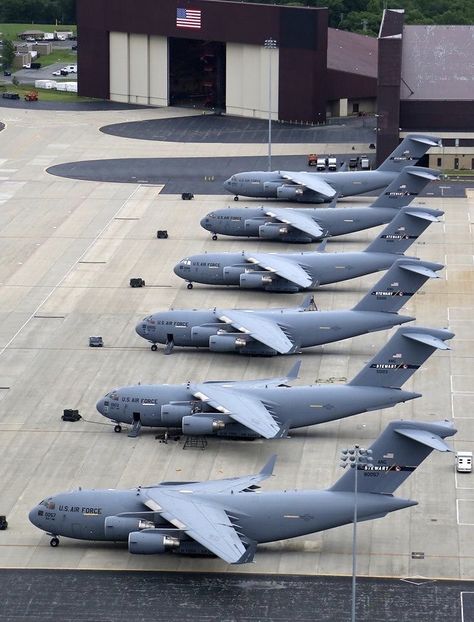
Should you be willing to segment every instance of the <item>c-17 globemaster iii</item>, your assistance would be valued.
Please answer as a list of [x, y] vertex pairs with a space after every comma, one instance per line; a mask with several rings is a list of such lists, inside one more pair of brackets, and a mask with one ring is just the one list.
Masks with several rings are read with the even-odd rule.
[[439, 171], [421, 167], [407, 166], [401, 172], [370, 206], [324, 207], [293, 208], [269, 206], [253, 207], [241, 207], [235, 206], [212, 211], [203, 218], [200, 223], [203, 228], [211, 232], [213, 241], [217, 239], [217, 235], [249, 237], [264, 240], [292, 243], [308, 243], [326, 238], [348, 234], [388, 223], [392, 220], [400, 208], [407, 206], [416, 198], [429, 182], [439, 178]]
[[192, 290], [193, 282], [214, 285], [235, 286], [272, 292], [282, 292], [293, 293], [307, 289], [351, 279], [389, 268], [416, 241], [423, 231], [444, 212], [428, 208], [407, 206], [400, 209], [393, 219], [367, 247], [364, 251], [326, 253], [320, 250], [309, 252], [275, 253], [264, 253], [251, 251], [211, 253], [189, 256], [181, 260], [174, 268], [175, 274], [188, 282], [187, 288]]
[[394, 492], [434, 449], [445, 452], [452, 451], [443, 439], [457, 432], [450, 422], [392, 421], [370, 447], [372, 461], [362, 464], [357, 462], [331, 487], [324, 490], [305, 490], [261, 491], [258, 484], [272, 475], [276, 456], [272, 456], [260, 472], [254, 475], [201, 482], [192, 481], [168, 482], [125, 490], [79, 489], [47, 497], [30, 511], [29, 518], [34, 525], [52, 536], [50, 543], [55, 548], [59, 543], [58, 536], [95, 541], [127, 542], [131, 554], [156, 554], [168, 552], [196, 555], [212, 554], [233, 565], [252, 562], [258, 543], [277, 541], [322, 531], [354, 522], [355, 480], [357, 476], [357, 520], [362, 521], [380, 518], [391, 512], [417, 505], [416, 501], [393, 496]]
[[296, 363], [285, 377], [245, 381], [223, 381], [189, 382], [178, 385], [165, 384], [153, 385], [141, 384], [114, 389], [96, 403], [97, 410], [105, 417], [115, 422], [115, 432], [121, 432], [123, 423], [134, 425], [128, 435], [135, 438], [142, 427], [180, 428], [184, 435], [215, 435], [219, 437], [246, 438], [282, 438], [291, 429], [314, 425], [388, 407], [420, 397], [420, 394], [400, 389], [436, 349], [447, 350], [446, 341], [455, 335], [445, 330], [402, 326], [383, 347], [348, 384], [321, 384], [306, 386], [288, 386], [288, 382], [297, 378], [300, 362]]
[[414, 319], [397, 313], [402, 307], [429, 278], [437, 278], [436, 272], [443, 268], [442, 264], [400, 257], [353, 309], [341, 311], [311, 311], [308, 302], [297, 308], [247, 309], [216, 308], [205, 310], [173, 310], [154, 313], [137, 324], [136, 333], [153, 344], [150, 349], [157, 350], [157, 343], [166, 344], [166, 353], [170, 353], [174, 346], [205, 347], [215, 352], [237, 353], [251, 355], [261, 355], [294, 354], [302, 348], [325, 344], [403, 324]]
[[226, 190], [235, 195], [234, 200], [241, 196], [263, 198], [282, 199], [286, 201], [309, 202], [318, 203], [331, 201], [337, 193], [340, 197], [357, 195], [386, 188], [398, 175], [406, 165], [415, 165], [422, 156], [432, 147], [441, 146], [440, 138], [422, 135], [412, 134], [407, 136], [385, 161], [376, 170], [368, 171], [350, 171], [322, 173], [283, 171], [266, 172], [262, 171], [255, 171], [236, 173], [223, 183]]

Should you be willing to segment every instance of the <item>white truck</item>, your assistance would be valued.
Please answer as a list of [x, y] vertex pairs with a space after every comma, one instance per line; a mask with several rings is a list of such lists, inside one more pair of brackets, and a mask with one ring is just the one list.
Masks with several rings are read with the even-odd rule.
[[336, 171], [337, 169], [337, 158], [332, 156], [331, 155], [328, 159], [328, 170], [331, 171]]

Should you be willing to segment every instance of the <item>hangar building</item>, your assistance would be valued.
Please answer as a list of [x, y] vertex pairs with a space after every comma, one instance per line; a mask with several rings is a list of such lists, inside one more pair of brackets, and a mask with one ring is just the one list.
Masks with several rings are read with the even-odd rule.
[[[123, 0], [82, 0], [78, 4], [78, 91], [80, 95], [153, 106], [186, 105], [217, 110], [233, 115], [257, 118], [268, 118], [270, 81], [272, 116], [275, 120], [316, 123], [324, 122], [328, 115], [360, 114], [375, 111], [377, 52], [377, 39], [328, 28], [328, 10], [324, 8], [293, 7], [214, 0], [143, 0], [138, 4]], [[264, 46], [271, 39], [277, 42], [275, 47]]]

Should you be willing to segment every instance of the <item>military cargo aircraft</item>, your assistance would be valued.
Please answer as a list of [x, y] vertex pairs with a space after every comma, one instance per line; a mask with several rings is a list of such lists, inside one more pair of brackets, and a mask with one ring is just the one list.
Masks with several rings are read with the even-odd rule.
[[276, 438], [285, 436], [289, 429], [309, 426], [395, 405], [422, 395], [400, 389], [436, 349], [447, 350], [446, 341], [455, 335], [445, 330], [405, 326], [399, 328], [386, 344], [349, 383], [344, 385], [322, 384], [307, 386], [287, 386], [297, 376], [301, 362], [295, 364], [286, 377], [246, 381], [216, 381], [175, 385], [150, 385], [142, 384], [114, 389], [97, 402], [96, 408], [102, 415], [116, 423], [114, 430], [120, 433], [122, 423], [134, 425], [128, 435], [136, 438], [142, 426], [172, 428], [180, 428], [185, 435], [216, 435], [220, 437], [247, 438]]
[[332, 487], [324, 490], [290, 490], [262, 492], [258, 484], [272, 475], [276, 456], [272, 456], [260, 472], [254, 475], [201, 482], [192, 481], [168, 482], [125, 490], [79, 489], [45, 498], [29, 512], [29, 519], [34, 525], [52, 536], [50, 543], [55, 548], [59, 543], [59, 536], [94, 541], [127, 542], [131, 554], [157, 554], [169, 551], [181, 554], [215, 555], [231, 565], [252, 562], [258, 544], [301, 536], [352, 523], [355, 511], [355, 480], [357, 476], [357, 521], [363, 521], [383, 517], [390, 512], [417, 505], [416, 501], [393, 496], [394, 492], [433, 450], [452, 451], [443, 439], [457, 433], [451, 423], [444, 421], [429, 423], [418, 421], [392, 421], [370, 448], [371, 460], [362, 464], [358, 459], [350, 463], [355, 467], [345, 472]]
[[436, 272], [444, 268], [441, 264], [405, 258], [399, 258], [353, 309], [341, 311], [311, 311], [313, 301], [310, 296], [301, 307], [280, 309], [241, 309], [217, 308], [206, 310], [173, 310], [155, 313], [145, 318], [136, 325], [137, 334], [152, 343], [151, 349], [155, 351], [158, 343], [166, 344], [165, 352], [169, 354], [174, 346], [205, 347], [215, 352], [229, 352], [252, 355], [294, 354], [304, 348], [342, 340], [369, 332], [387, 329], [415, 319], [397, 313], [428, 278], [437, 278]]
[[279, 171], [268, 172], [256, 171], [236, 173], [223, 183], [227, 191], [235, 195], [234, 200], [238, 200], [239, 195], [250, 197], [280, 199], [287, 201], [308, 202], [315, 203], [330, 202], [337, 193], [340, 197], [357, 195], [386, 188], [406, 165], [415, 165], [422, 156], [428, 151], [430, 147], [441, 146], [441, 140], [435, 137], [413, 134], [407, 136], [385, 161], [376, 170], [368, 171], [351, 171], [320, 173], [307, 172]]
[[429, 182], [439, 178], [439, 171], [427, 168], [407, 166], [401, 172], [369, 207], [286, 208], [282, 207], [231, 207], [210, 212], [199, 222], [203, 228], [211, 232], [213, 241], [217, 239], [217, 235], [253, 237], [265, 240], [292, 243], [308, 243], [330, 237], [342, 235], [371, 228], [390, 222], [401, 207], [408, 206]]
[[175, 274], [186, 281], [188, 289], [192, 289], [194, 282], [214, 285], [237, 286], [241, 288], [264, 290], [270, 292], [294, 293], [307, 289], [351, 279], [389, 268], [418, 238], [425, 229], [442, 215], [443, 211], [422, 207], [408, 207], [400, 208], [393, 219], [369, 245], [364, 251], [327, 253], [319, 251], [284, 253], [264, 253], [248, 251], [237, 253], [224, 252], [218, 253], [208, 253], [186, 257], [174, 267]]

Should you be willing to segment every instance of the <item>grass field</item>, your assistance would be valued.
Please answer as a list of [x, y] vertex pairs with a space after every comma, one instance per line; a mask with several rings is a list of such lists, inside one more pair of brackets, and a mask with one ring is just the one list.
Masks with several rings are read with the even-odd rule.
[[66, 65], [71, 64], [77, 64], [77, 56], [76, 52], [69, 49], [65, 49], [63, 50], [54, 50], [51, 54], [47, 55], [40, 55], [38, 60], [42, 65], [42, 67], [48, 66], [55, 63], [60, 62]]
[[46, 32], [52, 32], [56, 30], [66, 30], [76, 32], [76, 25], [70, 25], [38, 24], [22, 24], [0, 23], [0, 39], [8, 38], [13, 40], [17, 38], [18, 34], [26, 30], [40, 30]]
[[[67, 102], [69, 103], [95, 101], [92, 98], [80, 97], [75, 93], [52, 90], [53, 89], [42, 89], [32, 88], [31, 86], [21, 85], [16, 86], [12, 84], [0, 84], [0, 107], [1, 105], [1, 95], [3, 92], [18, 93], [21, 99], [29, 92], [33, 90], [37, 91], [39, 100], [42, 101]], [[34, 107], [34, 101], [30, 104]]]

